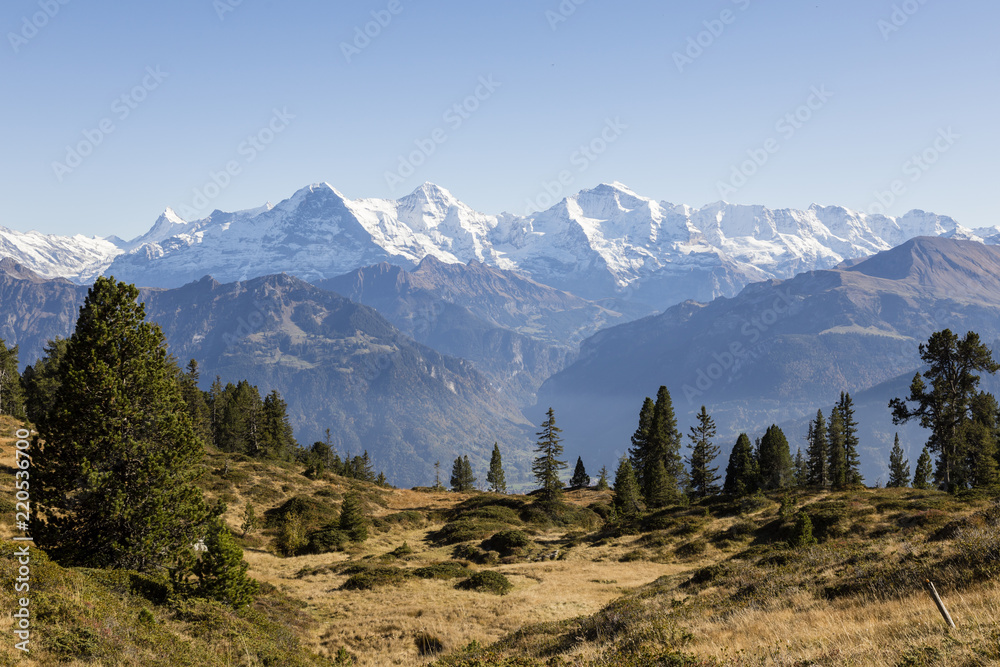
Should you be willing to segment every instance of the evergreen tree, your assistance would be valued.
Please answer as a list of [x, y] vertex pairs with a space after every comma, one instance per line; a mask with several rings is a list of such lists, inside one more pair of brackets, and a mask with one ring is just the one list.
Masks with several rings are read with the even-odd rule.
[[858, 450], [859, 446], [858, 429], [858, 424], [854, 417], [855, 411], [852, 400], [849, 393], [841, 392], [839, 401], [835, 410], [840, 413], [844, 437], [844, 477], [846, 486], [857, 486], [863, 484], [863, 478], [860, 473], [860, 460]]
[[807, 463], [808, 469], [806, 485], [825, 489], [830, 484], [829, 463], [829, 448], [827, 438], [827, 425], [822, 410], [818, 410], [815, 420], [810, 422], [807, 453]]
[[559, 458], [563, 452], [562, 438], [558, 434], [562, 431], [555, 424], [554, 410], [550, 407], [547, 412], [547, 417], [541, 426], [542, 430], [537, 433], [539, 439], [535, 450], [538, 455], [533, 462], [532, 470], [536, 479], [541, 486], [540, 498], [546, 502], [555, 501], [560, 496], [563, 486], [559, 476], [559, 471], [566, 468], [567, 464]]
[[813, 534], [813, 526], [810, 518], [808, 514], [804, 512], [800, 512], [794, 525], [790, 539], [788, 541], [789, 546], [794, 547], [804, 547], [816, 544], [816, 540]]
[[505, 474], [502, 465], [501, 454], [497, 442], [495, 442], [491, 458], [489, 469], [486, 477], [486, 481], [491, 491], [502, 494], [506, 493], [506, 489]]
[[246, 606], [252, 602], [258, 590], [258, 583], [246, 574], [249, 566], [243, 559], [243, 552], [220, 517], [210, 522], [208, 533], [205, 539], [206, 550], [194, 565], [194, 573], [198, 580], [196, 595], [221, 602], [236, 609]]
[[452, 489], [457, 492], [467, 492], [474, 489], [475, 480], [469, 460], [467, 456], [461, 457], [456, 457], [454, 464], [450, 481]]
[[690, 484], [694, 498], [704, 498], [718, 493], [720, 489], [717, 483], [721, 478], [718, 472], [718, 466], [712, 466], [721, 449], [712, 442], [717, 432], [714, 421], [707, 413], [705, 406], [701, 406], [701, 412], [696, 416], [697, 425], [691, 428], [688, 436], [691, 441], [691, 454], [687, 461], [690, 467]]
[[21, 376], [21, 382], [25, 397], [25, 410], [30, 421], [37, 424], [45, 420], [50, 411], [55, 407], [56, 394], [60, 381], [57, 371], [68, 345], [68, 339], [57, 338], [49, 341], [44, 349], [45, 356], [34, 364], [26, 367]]
[[739, 497], [751, 494], [759, 488], [759, 470], [753, 446], [745, 433], [741, 433], [731, 452], [726, 472], [724, 484], [724, 493]]
[[0, 338], [0, 414], [7, 414], [19, 419], [24, 418], [24, 399], [18, 367], [19, 347], [16, 345], [9, 349], [4, 341]]
[[345, 494], [342, 503], [339, 525], [339, 529], [348, 536], [351, 541], [359, 543], [365, 541], [368, 536], [368, 523], [364, 513], [360, 496], [352, 491]]
[[145, 306], [136, 302], [139, 292], [134, 286], [101, 276], [91, 288], [79, 313], [77, 324], [55, 373], [58, 382], [54, 404], [37, 423], [41, 443], [35, 450], [31, 490], [37, 509], [33, 516], [32, 529], [36, 544], [60, 561], [84, 566], [149, 571], [174, 561], [198, 537], [212, 514], [194, 482], [203, 449], [191, 426], [177, 379], [178, 370], [168, 357], [163, 333], [157, 325], [145, 322]]
[[287, 405], [277, 390], [272, 390], [263, 401], [261, 412], [261, 455], [276, 459], [287, 460], [291, 459], [294, 451], [298, 448], [287, 413]]
[[792, 484], [793, 478], [792, 460], [787, 440], [781, 429], [776, 424], [768, 428], [760, 442], [758, 457], [758, 462], [762, 484], [765, 489], [775, 489], [788, 487]]
[[596, 487], [597, 491], [603, 491], [609, 489], [608, 478], [608, 471], [606, 466], [602, 466], [598, 473], [599, 474], [598, 481]]
[[585, 488], [590, 486], [590, 477], [587, 473], [581, 457], [579, 457], [575, 467], [574, 473], [569, 483], [569, 486], [575, 488]]
[[925, 490], [932, 488], [929, 480], [932, 473], [931, 466], [931, 458], [927, 446], [925, 445], [917, 461], [912, 484], [912, 488]]
[[612, 499], [613, 516], [619, 520], [630, 520], [635, 518], [640, 510], [639, 500], [640, 493], [635, 475], [628, 457], [623, 456], [620, 460], [618, 468], [616, 472], [614, 484], [614, 491]]
[[842, 489], [846, 487], [848, 476], [846, 457], [846, 450], [843, 417], [840, 411], [835, 408], [831, 413], [828, 430], [829, 464], [830, 483], [833, 488]]
[[662, 459], [656, 459], [653, 463], [649, 479], [649, 485], [646, 497], [646, 503], [650, 508], [657, 509], [665, 507], [675, 500], [676, 496], [673, 492], [673, 488], [674, 484], [667, 473], [666, 468]]
[[960, 445], [955, 449], [964, 455], [960, 464], [956, 463], [953, 472], [954, 478], [953, 482], [957, 488], [982, 488], [994, 486], [998, 483], [997, 444], [993, 433], [987, 425], [978, 421], [970, 420], [959, 428], [958, 438]]
[[900, 445], [899, 436], [896, 432], [893, 447], [890, 453], [889, 462], [889, 480], [886, 486], [890, 488], [898, 488], [908, 486], [910, 478], [910, 470], [909, 461], [904, 459], [904, 452]]
[[[892, 399], [889, 404], [895, 425], [917, 418], [921, 426], [932, 431], [927, 443], [928, 450], [938, 453], [937, 480], [950, 492], [956, 489], [953, 471], [969, 454], [960, 450], [967, 441], [961, 437], [960, 428], [971, 419], [970, 413], [982, 372], [993, 374], [1000, 369], [989, 348], [981, 343], [977, 333], [970, 331], [960, 340], [956, 334], [947, 329], [931, 335], [927, 344], [921, 344], [919, 350], [922, 360], [931, 367], [922, 375], [918, 372], [911, 381], [909, 397], [905, 401], [899, 398]], [[908, 402], [916, 403], [916, 407], [910, 408]], [[928, 388], [925, 379], [931, 383]]]
[[252, 503], [248, 500], [245, 505], [243, 513], [243, 518], [241, 526], [243, 537], [253, 533], [259, 526], [259, 521], [257, 517], [255, 509]]
[[670, 394], [665, 385], [658, 389], [650, 432], [651, 449], [654, 463], [657, 458], [663, 460], [668, 482], [669, 503], [681, 503], [683, 492], [688, 485], [688, 477], [681, 454], [682, 436], [678, 428]]
[[197, 437], [205, 444], [211, 444], [213, 441], [211, 427], [211, 416], [206, 394], [198, 386], [199, 376], [197, 361], [191, 358], [186, 368], [186, 372], [180, 376], [181, 391], [191, 423]]
[[433, 488], [438, 491], [444, 490], [440, 475], [440, 470], [441, 464], [439, 460], [434, 463], [435, 475], [435, 483]]
[[797, 452], [794, 461], [794, 484], [798, 487], [804, 487], [807, 485], [808, 477], [808, 464], [802, 453], [801, 448], [797, 448]]
[[641, 489], [645, 490], [649, 482], [649, 474], [651, 470], [651, 444], [650, 435], [654, 416], [655, 404], [651, 398], [646, 397], [640, 410], [638, 427], [631, 438], [632, 447], [628, 448], [634, 474]]

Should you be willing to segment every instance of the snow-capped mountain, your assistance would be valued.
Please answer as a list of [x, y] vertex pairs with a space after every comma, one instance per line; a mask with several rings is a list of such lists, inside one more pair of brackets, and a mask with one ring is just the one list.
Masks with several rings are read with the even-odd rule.
[[384, 261], [412, 268], [428, 255], [447, 263], [479, 262], [524, 273], [535, 280], [592, 299], [617, 298], [659, 309], [688, 298], [707, 301], [719, 295], [732, 296], [750, 281], [790, 277], [802, 271], [832, 267], [845, 260], [866, 257], [919, 236], [941, 236], [995, 243], [1000, 239], [1000, 228], [967, 229], [949, 217], [917, 211], [895, 218], [815, 205], [804, 211], [717, 203], [698, 209], [642, 197], [620, 183], [603, 184], [570, 197], [531, 217], [477, 213], [440, 186], [427, 183], [400, 200], [348, 199], [330, 185], [321, 182], [302, 189], [278, 204], [232, 213], [217, 211], [202, 220], [184, 221], [168, 208], [147, 233], [133, 240], [49, 237], [0, 229], [0, 255], [8, 255], [42, 275], [86, 282], [103, 273], [146, 286], [175, 287], [209, 274], [221, 281], [241, 280], [285, 271], [308, 281], [329, 278]]

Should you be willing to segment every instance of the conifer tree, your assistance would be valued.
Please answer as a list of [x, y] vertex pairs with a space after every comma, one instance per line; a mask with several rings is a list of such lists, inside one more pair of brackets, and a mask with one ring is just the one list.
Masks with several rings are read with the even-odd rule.
[[753, 446], [745, 433], [741, 433], [731, 452], [726, 472], [724, 484], [724, 493], [739, 497], [751, 494], [759, 488], [759, 470]]
[[890, 453], [889, 462], [889, 480], [886, 486], [890, 488], [899, 488], [908, 486], [910, 479], [910, 470], [909, 461], [904, 459], [904, 452], [900, 445], [899, 436], [896, 432], [893, 447]]
[[359, 543], [365, 541], [368, 536], [368, 524], [359, 495], [352, 491], [345, 494], [342, 503], [339, 524], [339, 529], [348, 536], [351, 541]]
[[830, 484], [829, 465], [829, 448], [827, 438], [827, 425], [822, 410], [818, 410], [815, 420], [810, 422], [807, 453], [807, 463], [808, 469], [806, 485], [825, 489]]
[[602, 466], [598, 473], [599, 476], [596, 488], [599, 491], [603, 491], [609, 489], [608, 478], [608, 471], [606, 466]]
[[49, 413], [55, 406], [55, 397], [60, 381], [57, 371], [62, 359], [65, 355], [68, 339], [58, 338], [49, 341], [44, 349], [44, 356], [33, 365], [27, 366], [20, 377], [25, 397], [25, 409], [28, 419], [36, 424], [44, 421]]
[[775, 424], [768, 428], [760, 442], [758, 457], [758, 462], [762, 484], [765, 489], [777, 489], [791, 486], [793, 479], [793, 467], [788, 442], [782, 430]]
[[197, 437], [205, 444], [212, 444], [211, 419], [209, 408], [205, 393], [197, 386], [200, 376], [196, 359], [191, 359], [186, 368], [186, 372], [181, 375], [179, 379], [183, 398], [186, 405], [188, 414]]
[[645, 490], [649, 481], [649, 473], [651, 469], [651, 444], [650, 435], [654, 416], [655, 404], [651, 398], [646, 397], [640, 410], [638, 427], [631, 438], [632, 446], [628, 449], [634, 474], [641, 489]]
[[208, 533], [205, 539], [206, 550], [194, 565], [194, 573], [198, 580], [196, 595], [221, 602], [235, 609], [239, 609], [251, 603], [258, 591], [258, 583], [246, 574], [249, 566], [243, 559], [243, 551], [235, 541], [222, 519], [217, 517], [210, 522]]
[[830, 483], [833, 488], [842, 489], [846, 487], [848, 478], [846, 458], [845, 439], [843, 417], [840, 411], [835, 408], [831, 413], [828, 430], [829, 464]]
[[272, 390], [265, 398], [262, 405], [261, 414], [262, 443], [261, 448], [261, 455], [282, 460], [291, 460], [294, 451], [298, 448], [287, 413], [287, 405], [277, 390]]
[[629, 458], [624, 456], [619, 460], [619, 466], [616, 472], [614, 483], [614, 490], [612, 501], [613, 515], [619, 520], [630, 520], [635, 518], [640, 510], [640, 492]]
[[651, 472], [649, 478], [649, 485], [646, 497], [646, 503], [650, 508], [657, 509], [665, 507], [675, 500], [676, 496], [673, 492], [674, 485], [667, 472], [663, 460], [658, 458], [653, 463]]
[[816, 540], [813, 534], [813, 527], [812, 522], [808, 514], [804, 512], [800, 512], [797, 517], [791, 536], [788, 542], [790, 547], [804, 547], [816, 544]]
[[841, 392], [840, 399], [835, 410], [840, 413], [844, 437], [844, 477], [846, 486], [856, 486], [863, 484], [863, 478], [860, 471], [858, 424], [854, 417], [855, 413], [852, 400], [849, 393]]
[[696, 417], [697, 421], [696, 426], [691, 427], [689, 434], [691, 453], [687, 461], [690, 467], [690, 482], [693, 498], [704, 498], [718, 493], [720, 489], [717, 483], [722, 477], [718, 474], [718, 466], [712, 466], [720, 451], [719, 447], [712, 442], [717, 432], [714, 421], [707, 413], [705, 406], [701, 406], [701, 410]]
[[188, 551], [212, 514], [194, 482], [203, 447], [194, 434], [177, 379], [178, 369], [168, 357], [163, 333], [157, 325], [145, 322], [144, 306], [136, 302], [139, 292], [134, 286], [101, 276], [89, 290], [63, 358], [54, 373], [58, 381], [54, 404], [37, 423], [41, 444], [35, 449], [32, 473], [32, 498], [36, 505], [32, 529], [36, 543], [59, 561], [85, 566], [149, 571], [174, 561], [182, 551]]
[[455, 459], [453, 466], [450, 482], [452, 489], [457, 492], [466, 492], [471, 491], [474, 487], [475, 479], [472, 472], [471, 465], [467, 456], [463, 457], [460, 456]]
[[541, 486], [540, 499], [545, 502], [551, 502], [557, 500], [561, 494], [563, 486], [558, 473], [567, 467], [566, 462], [559, 459], [563, 452], [562, 438], [558, 435], [562, 430], [556, 426], [553, 408], [549, 407], [546, 419], [541, 426], [542, 430], [538, 434], [538, 441], [535, 450], [538, 455], [534, 460], [532, 470], [536, 479]]
[[808, 475], [808, 464], [802, 453], [801, 448], [797, 448], [796, 456], [794, 460], [794, 484], [798, 487], [803, 487], [807, 485]]
[[932, 474], [931, 465], [931, 458], [927, 446], [925, 445], [917, 461], [912, 484], [912, 488], [925, 490], [932, 488], [929, 480]]
[[11, 348], [7, 347], [3, 339], [0, 339], [0, 414], [5, 414], [20, 418], [24, 418], [24, 399], [18, 365], [19, 346], [15, 345]]
[[257, 517], [255, 508], [250, 500], [248, 500], [245, 505], [243, 513], [243, 518], [241, 526], [243, 537], [253, 533], [259, 526], [259, 521]]
[[573, 476], [570, 481], [569, 486], [575, 488], [585, 488], [590, 486], [590, 477], [587, 473], [584, 465], [582, 461], [582, 457], [578, 457]]
[[441, 481], [440, 472], [441, 462], [437, 460], [434, 464], [435, 474], [435, 483], [433, 488], [438, 491], [445, 490]]
[[486, 481], [491, 491], [502, 494], [506, 493], [506, 489], [505, 474], [502, 465], [501, 454], [497, 442], [495, 442], [491, 457], [490, 466], [486, 477]]
[[[889, 406], [893, 413], [893, 423], [898, 424], [917, 419], [922, 427], [932, 431], [927, 443], [928, 450], [938, 453], [936, 479], [950, 493], [958, 488], [952, 474], [962, 464], [968, 453], [960, 451], [965, 441], [961, 436], [960, 429], [971, 417], [972, 404], [978, 392], [980, 373], [996, 373], [1000, 366], [992, 357], [992, 353], [975, 332], [970, 331], [961, 339], [948, 329], [931, 334], [927, 343], [919, 346], [920, 357], [930, 368], [923, 375], [916, 373], [910, 385], [910, 396], [905, 400], [896, 397], [890, 401]], [[909, 402], [917, 404], [912, 408], [908, 407]], [[925, 379], [931, 384], [928, 388]]]

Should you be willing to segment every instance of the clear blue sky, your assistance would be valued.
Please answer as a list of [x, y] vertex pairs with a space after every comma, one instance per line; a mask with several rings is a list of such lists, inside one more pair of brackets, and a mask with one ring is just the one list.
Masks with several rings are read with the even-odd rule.
[[[897, 215], [916, 207], [951, 215], [970, 227], [999, 224], [994, 208], [1000, 139], [1000, 43], [995, 37], [1000, 5], [969, 0], [639, 1], [563, 0], [567, 16], [559, 15], [560, 0], [443, 1], [183, 0], [123, 3], [104, 0], [7, 0], [0, 11], [0, 67], [4, 87], [0, 225], [22, 230], [132, 237], [146, 230], [165, 207], [234, 210], [280, 200], [308, 183], [326, 180], [352, 198], [401, 196], [425, 181], [437, 182], [480, 211], [522, 213], [564, 169], [570, 173], [568, 192], [616, 179], [649, 197], [698, 206], [723, 198], [718, 187], [747, 156], [773, 139], [767, 161], [727, 201], [802, 208], [814, 202], [866, 209], [897, 179], [905, 186], [887, 211]], [[434, 153], [393, 189], [384, 176], [439, 127]], [[369, 44], [347, 58], [342, 47], [372, 20], [373, 11], [392, 18]], [[799, 128], [775, 123], [807, 102], [814, 86], [832, 93]], [[912, 155], [932, 148], [939, 131], [950, 127], [957, 135], [926, 169], [904, 165]], [[499, 84], [465, 119], [447, 111], [477, 90], [481, 76]], [[240, 172], [203, 203], [193, 196], [232, 160]], [[243, 142], [272, 123], [275, 108], [295, 116], [274, 123], [281, 131], [260, 152]], [[592, 159], [574, 153], [600, 136], [610, 118], [628, 127], [605, 134], [616, 139]], [[82, 142], [93, 151], [68, 171], [54, 167]], [[699, 38], [707, 47], [680, 69], [674, 55]], [[894, 5], [913, 11], [890, 33]]]

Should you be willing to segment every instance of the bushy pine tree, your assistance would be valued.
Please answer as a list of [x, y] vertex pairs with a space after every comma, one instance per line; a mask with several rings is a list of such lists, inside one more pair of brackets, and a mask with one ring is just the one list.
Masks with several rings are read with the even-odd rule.
[[751, 494], [759, 488], [759, 470], [753, 446], [749, 438], [745, 433], [741, 433], [730, 454], [723, 489], [726, 494], [736, 496], [743, 496]]
[[474, 476], [468, 456], [461, 457], [456, 457], [453, 467], [450, 481], [452, 489], [457, 492], [467, 492], [473, 490], [476, 480]]
[[807, 465], [808, 469], [806, 485], [814, 487], [825, 488], [830, 485], [829, 462], [829, 447], [827, 437], [827, 426], [822, 410], [818, 410], [815, 420], [810, 421], [807, 454]]
[[57, 372], [60, 363], [65, 354], [68, 343], [68, 339], [57, 338], [49, 341], [44, 349], [44, 356], [33, 365], [28, 365], [22, 373], [21, 382], [25, 396], [25, 409], [28, 419], [36, 424], [44, 421], [46, 417], [55, 406], [56, 394], [60, 381]]
[[787, 440], [781, 429], [776, 424], [768, 428], [760, 442], [758, 456], [758, 462], [762, 484], [765, 489], [777, 489], [791, 486], [793, 479], [793, 465]]
[[590, 483], [590, 477], [587, 473], [584, 465], [582, 461], [582, 457], [578, 457], [573, 476], [571, 478], [569, 486], [575, 488], [582, 488], [589, 487]]
[[234, 608], [239, 609], [250, 604], [259, 590], [258, 583], [246, 574], [249, 566], [243, 559], [243, 552], [220, 517], [210, 522], [208, 533], [204, 541], [206, 548], [194, 565], [193, 571], [199, 582], [195, 591], [198, 596], [216, 600]]
[[502, 464], [501, 454], [497, 442], [495, 442], [486, 479], [489, 489], [495, 493], [506, 493], [506, 489], [505, 475]]
[[674, 483], [667, 473], [666, 468], [662, 459], [656, 459], [653, 463], [649, 479], [648, 489], [645, 497], [646, 503], [650, 508], [657, 509], [665, 507], [676, 499], [673, 489]]
[[855, 412], [850, 394], [845, 392], [841, 392], [840, 399], [835, 410], [840, 413], [844, 437], [844, 478], [846, 486], [857, 486], [863, 484], [863, 478], [860, 472], [859, 443], [858, 432], [859, 426], [854, 416]]
[[542, 430], [538, 434], [538, 441], [535, 450], [538, 455], [533, 462], [532, 469], [534, 475], [541, 487], [540, 499], [545, 502], [551, 502], [557, 500], [561, 494], [563, 485], [559, 475], [560, 471], [567, 467], [567, 463], [559, 458], [563, 452], [562, 438], [558, 435], [562, 430], [556, 426], [553, 407], [547, 410], [547, 417], [541, 426]]
[[660, 458], [663, 462], [667, 477], [669, 502], [677, 503], [682, 501], [683, 492], [688, 486], [688, 475], [681, 455], [682, 437], [678, 427], [670, 393], [664, 385], [658, 389], [650, 432], [651, 450], [653, 454], [652, 461]]
[[848, 478], [843, 417], [839, 410], [835, 408], [831, 413], [828, 430], [828, 442], [829, 452], [828, 457], [829, 465], [830, 483], [833, 488], [842, 489], [846, 487]]
[[640, 410], [638, 426], [631, 438], [632, 445], [629, 449], [630, 462], [639, 487], [644, 491], [648, 485], [648, 479], [651, 468], [651, 447], [650, 434], [654, 416], [655, 404], [651, 398], [646, 397]]
[[277, 390], [272, 390], [265, 398], [262, 405], [261, 418], [262, 436], [261, 453], [265, 457], [282, 460], [291, 460], [298, 447], [287, 413], [287, 405]]
[[598, 473], [598, 481], [596, 487], [597, 491], [603, 491], [609, 489], [608, 476], [608, 471], [606, 466], [602, 466]]
[[624, 456], [620, 459], [614, 482], [612, 502], [613, 514], [616, 520], [630, 520], [635, 518], [641, 510], [640, 504], [640, 492], [629, 457]]
[[798, 515], [788, 542], [789, 546], [796, 548], [810, 546], [816, 544], [816, 540], [813, 534], [813, 527], [812, 522], [808, 514], [801, 511]]
[[19, 347], [16, 345], [9, 349], [4, 341], [0, 338], [0, 414], [6, 414], [21, 419], [25, 417], [24, 406], [24, 398], [18, 366]]
[[361, 499], [357, 493], [352, 491], [345, 494], [342, 503], [339, 524], [339, 529], [348, 536], [351, 541], [360, 543], [365, 541], [368, 536], [368, 522], [365, 516]]
[[801, 448], [797, 448], [796, 456], [794, 460], [794, 484], [798, 487], [804, 487], [807, 485], [808, 477], [808, 464], [802, 453]]
[[200, 376], [196, 359], [191, 359], [188, 364], [184, 373], [180, 375], [179, 380], [184, 401], [187, 407], [187, 411], [196, 435], [204, 444], [212, 444], [211, 418], [206, 395], [198, 386]]
[[908, 487], [910, 479], [910, 470], [909, 461], [904, 458], [904, 452], [900, 445], [899, 434], [895, 433], [894, 444], [889, 456], [889, 480], [886, 486], [890, 488]]
[[933, 487], [929, 481], [932, 473], [930, 454], [926, 445], [925, 445], [917, 461], [912, 484], [912, 488], [925, 490]]
[[718, 466], [712, 466], [720, 451], [719, 447], [712, 442], [717, 432], [714, 422], [703, 405], [696, 418], [698, 423], [691, 428], [689, 434], [691, 453], [687, 460], [690, 467], [690, 484], [692, 491], [692, 496], [696, 498], [704, 498], [718, 493], [720, 489], [717, 483], [721, 477], [718, 473]]
[[32, 492], [36, 507], [32, 529], [36, 543], [61, 562], [87, 566], [151, 571], [173, 561], [199, 537], [212, 514], [194, 483], [203, 447], [194, 434], [177, 379], [179, 371], [168, 357], [163, 333], [157, 325], [145, 322], [144, 306], [136, 302], [139, 292], [134, 286], [101, 277], [90, 288], [63, 357], [54, 374], [58, 384], [53, 404], [37, 421], [40, 443], [33, 453]]

